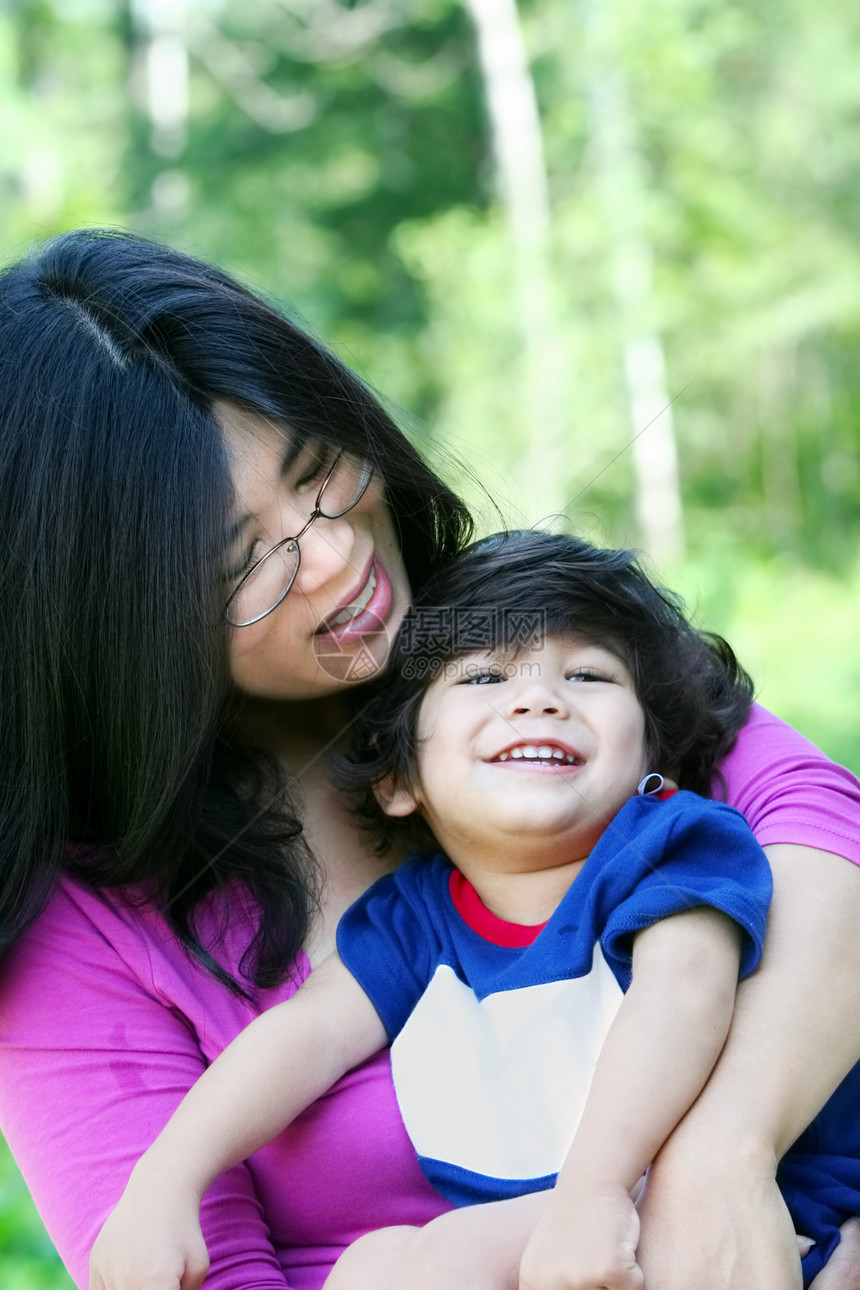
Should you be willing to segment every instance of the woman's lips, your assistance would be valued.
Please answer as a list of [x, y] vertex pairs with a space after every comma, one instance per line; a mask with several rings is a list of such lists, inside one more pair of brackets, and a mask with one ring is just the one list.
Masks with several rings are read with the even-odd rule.
[[342, 606], [320, 626], [316, 633], [317, 637], [324, 637], [342, 643], [353, 638], [360, 638], [383, 629], [394, 596], [390, 580], [377, 555], [373, 555], [363, 583], [346, 604]]
[[363, 589], [358, 596], [349, 602], [346, 607], [328, 621], [328, 627], [335, 628], [344, 625], [356, 617], [368, 604], [377, 585], [376, 569], [371, 565], [370, 573]]

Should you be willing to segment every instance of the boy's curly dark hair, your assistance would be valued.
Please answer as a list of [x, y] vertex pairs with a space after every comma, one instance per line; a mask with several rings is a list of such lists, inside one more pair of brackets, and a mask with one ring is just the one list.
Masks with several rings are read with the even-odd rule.
[[427, 688], [448, 662], [475, 652], [505, 648], [514, 655], [543, 636], [570, 634], [613, 651], [629, 669], [645, 718], [645, 737], [650, 766], [673, 776], [681, 787], [709, 796], [719, 761], [728, 753], [748, 716], [753, 696], [753, 683], [724, 639], [698, 630], [687, 621], [680, 598], [651, 582], [630, 550], [599, 549], [580, 538], [537, 531], [512, 531], [478, 541], [445, 566], [421, 590], [397, 634], [387, 670], [362, 705], [353, 730], [353, 749], [334, 766], [336, 780], [352, 799], [361, 822], [376, 835], [380, 852], [396, 844], [420, 850], [438, 845], [417, 814], [404, 819], [387, 817], [376, 800], [374, 788], [388, 777], [397, 786], [412, 787], [416, 779], [418, 710]]

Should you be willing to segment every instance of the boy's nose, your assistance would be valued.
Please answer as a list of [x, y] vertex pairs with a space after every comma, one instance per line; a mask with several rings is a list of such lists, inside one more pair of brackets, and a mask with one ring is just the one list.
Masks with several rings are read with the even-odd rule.
[[538, 715], [549, 715], [563, 717], [569, 715], [568, 705], [563, 695], [558, 692], [555, 687], [540, 679], [526, 680], [512, 693], [510, 711], [513, 716]]

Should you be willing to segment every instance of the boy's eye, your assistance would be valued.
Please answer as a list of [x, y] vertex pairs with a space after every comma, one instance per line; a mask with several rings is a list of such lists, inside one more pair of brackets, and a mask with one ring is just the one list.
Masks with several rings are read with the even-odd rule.
[[490, 668], [484, 669], [470, 669], [465, 675], [458, 679], [457, 684], [462, 685], [479, 685], [499, 683], [505, 680], [504, 675], [498, 670]]
[[611, 683], [612, 679], [608, 674], [596, 668], [587, 666], [583, 666], [575, 669], [569, 674], [567, 679], [572, 681], [589, 682], [601, 682]]

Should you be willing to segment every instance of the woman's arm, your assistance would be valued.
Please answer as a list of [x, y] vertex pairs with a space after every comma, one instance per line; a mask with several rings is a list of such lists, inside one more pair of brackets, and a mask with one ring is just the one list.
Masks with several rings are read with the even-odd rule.
[[[175, 956], [178, 985], [172, 1001], [153, 980], [149, 952], [158, 950], [158, 941], [141, 939], [95, 897], [72, 887], [59, 893], [44, 916], [0, 963], [0, 1123], [52, 1238], [77, 1286], [87, 1287], [89, 1250], [104, 1220], [118, 1200], [136, 1160], [151, 1143], [180, 1100], [206, 1067], [199, 1036], [176, 1000], [181, 989], [202, 997], [214, 1012], [222, 997], [239, 1012], [241, 1008], [179, 952]], [[212, 1263], [206, 1290], [286, 1290], [286, 1283], [249, 1170], [241, 1165], [216, 1181], [205, 1197], [201, 1220]]]
[[[727, 1045], [702, 1095], [661, 1151], [651, 1171], [641, 1211], [640, 1261], [650, 1290], [781, 1290], [801, 1286], [792, 1225], [775, 1183], [776, 1163], [860, 1057], [860, 873], [855, 865], [834, 854], [788, 845], [766, 846], [774, 877], [774, 896], [764, 956], [759, 971], [741, 985]], [[835, 1262], [815, 1279], [814, 1290], [860, 1290], [860, 1267]]]
[[259, 1016], [225, 1049], [188, 1092], [157, 1139], [137, 1163], [121, 1199], [96, 1239], [90, 1263], [91, 1290], [198, 1290], [209, 1264], [199, 1221], [199, 1206], [206, 1191], [218, 1175], [250, 1156], [278, 1134], [346, 1072], [386, 1045], [387, 1036], [371, 1002], [335, 954], [317, 968], [298, 993]]

